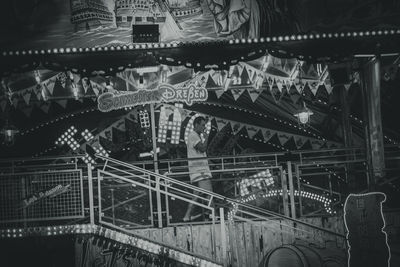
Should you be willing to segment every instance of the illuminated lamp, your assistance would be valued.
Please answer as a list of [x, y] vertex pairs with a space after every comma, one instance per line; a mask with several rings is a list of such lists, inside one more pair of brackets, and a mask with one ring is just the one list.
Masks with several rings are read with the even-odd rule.
[[15, 137], [19, 132], [19, 131], [15, 126], [11, 124], [7, 121], [5, 125], [1, 131], [0, 132], [3, 136], [4, 134], [4, 143], [8, 146], [12, 146], [15, 142]]
[[313, 113], [311, 110], [306, 107], [305, 102], [303, 108], [297, 113], [293, 115], [297, 117], [300, 124], [304, 125], [308, 123], [310, 119], [310, 116], [314, 114]]

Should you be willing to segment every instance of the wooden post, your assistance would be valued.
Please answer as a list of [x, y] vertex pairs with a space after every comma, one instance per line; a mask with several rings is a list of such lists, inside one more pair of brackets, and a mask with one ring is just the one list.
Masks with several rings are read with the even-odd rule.
[[[90, 224], [94, 225], [94, 209], [93, 184], [92, 166], [89, 162], [89, 164], [87, 164], [88, 172], [88, 184], [89, 202], [89, 208], [90, 220]], [[101, 210], [99, 210], [99, 213], [101, 213]]]
[[222, 260], [221, 260], [224, 264], [224, 266], [227, 266], [227, 247], [226, 236], [225, 223], [224, 212], [224, 208], [221, 207], [219, 210], [220, 211], [220, 215], [221, 237], [221, 244], [222, 256]]
[[294, 188], [292, 170], [292, 165], [291, 161], [287, 161], [287, 169], [289, 185], [289, 195], [290, 199], [291, 215], [294, 220], [296, 217], [295, 199], [294, 192], [295, 192]]
[[289, 212], [288, 195], [287, 184], [286, 175], [286, 171], [284, 170], [282, 170], [281, 178], [282, 192], [283, 203], [284, 215], [289, 217], [290, 216]]
[[365, 119], [366, 146], [368, 169], [369, 167], [369, 189], [370, 191], [374, 190], [375, 186], [379, 179], [383, 178], [385, 174], [384, 171], [385, 166], [384, 157], [384, 148], [382, 128], [380, 93], [380, 61], [379, 57], [375, 57], [366, 63], [363, 67], [361, 78], [362, 91], [363, 95], [363, 108]]

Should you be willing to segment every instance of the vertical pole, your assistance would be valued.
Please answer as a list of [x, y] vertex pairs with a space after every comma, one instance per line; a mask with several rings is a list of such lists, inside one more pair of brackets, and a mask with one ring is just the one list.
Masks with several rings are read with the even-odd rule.
[[369, 161], [368, 163], [370, 171], [369, 174], [369, 189], [370, 191], [374, 190], [375, 186], [379, 179], [383, 178], [385, 174], [384, 171], [385, 167], [383, 138], [381, 114], [380, 89], [380, 57], [375, 57], [364, 65], [361, 77], [362, 77], [362, 85], [363, 99], [364, 113], [367, 117], [366, 124], [366, 131], [367, 149], [366, 149]]
[[296, 217], [295, 199], [294, 192], [295, 192], [294, 187], [292, 169], [292, 165], [291, 161], [287, 161], [288, 176], [289, 184], [289, 190], [290, 196], [289, 194], [290, 199], [291, 215], [294, 220]]
[[224, 266], [227, 266], [226, 261], [227, 263], [227, 249], [226, 234], [225, 223], [224, 212], [224, 208], [220, 207], [219, 211], [220, 215], [221, 237], [221, 243], [222, 257], [221, 261], [224, 262]]
[[302, 197], [301, 192], [302, 194], [301, 188], [300, 173], [300, 169], [298, 165], [297, 164], [295, 165], [296, 171], [297, 181], [298, 185], [298, 189], [299, 197], [298, 195], [299, 201], [299, 215], [301, 218], [303, 214], [302, 211]]
[[111, 193], [111, 210], [113, 218], [113, 223], [115, 226], [115, 208], [114, 193], [114, 188], [112, 188], [110, 189]]
[[[159, 173], [158, 162], [157, 145], [157, 141], [155, 125], [155, 116], [154, 105], [152, 102], [150, 105], [151, 122], [152, 134], [153, 155], [154, 171], [154, 172], [158, 174]], [[156, 176], [155, 182], [156, 180], [156, 191], [157, 207], [158, 227], [162, 229], [162, 206], [161, 202], [160, 185], [160, 178]]]
[[93, 193], [93, 179], [92, 170], [92, 166], [90, 163], [87, 165], [88, 173], [88, 182], [89, 204], [90, 220], [90, 224], [94, 225], [94, 210]]
[[342, 116], [342, 131], [345, 147], [352, 147], [352, 128], [350, 120], [350, 111], [349, 107], [348, 94], [345, 87], [343, 86], [342, 85], [339, 91], [340, 93], [340, 100], [342, 112], [341, 114]]
[[112, 216], [112, 220], [114, 226], [116, 224], [115, 219], [115, 208], [114, 193], [114, 189], [112, 189], [114, 188], [110, 189], [111, 193], [111, 200]]
[[[25, 177], [22, 177], [21, 179], [22, 195], [22, 199], [25, 199], [26, 197], [26, 188]], [[23, 223], [25, 229], [27, 226], [27, 220], [26, 220], [27, 218], [26, 207], [23, 207], [23, 218], [24, 220]]]
[[155, 127], [155, 117], [154, 104], [152, 103], [148, 105], [150, 105], [151, 122], [152, 140], [153, 152], [154, 152], [153, 156], [154, 168], [154, 172], [159, 173], [158, 164], [157, 144], [156, 130]]
[[289, 216], [288, 198], [287, 183], [286, 176], [286, 172], [285, 170], [281, 170], [281, 177], [282, 193], [283, 203], [284, 215], [289, 217], [290, 215]]

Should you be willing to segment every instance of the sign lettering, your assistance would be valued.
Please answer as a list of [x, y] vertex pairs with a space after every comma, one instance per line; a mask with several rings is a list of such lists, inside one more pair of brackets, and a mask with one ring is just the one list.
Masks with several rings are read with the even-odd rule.
[[170, 102], [183, 102], [190, 106], [195, 102], [207, 101], [208, 93], [206, 89], [201, 87], [197, 87], [192, 84], [187, 87], [177, 88], [168, 84], [160, 84], [156, 90], [140, 90], [132, 92], [106, 92], [99, 96], [98, 101], [98, 109], [103, 112], [106, 112], [123, 108], [153, 103]]

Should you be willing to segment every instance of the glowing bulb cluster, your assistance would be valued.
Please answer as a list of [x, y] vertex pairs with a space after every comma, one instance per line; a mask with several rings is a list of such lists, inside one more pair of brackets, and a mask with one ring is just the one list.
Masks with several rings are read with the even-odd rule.
[[180, 112], [178, 108], [182, 106], [181, 104], [176, 104], [176, 107], [174, 108], [173, 115], [173, 119], [174, 120], [170, 121], [167, 115], [165, 106], [162, 106], [160, 112], [159, 126], [158, 133], [158, 142], [163, 143], [165, 143], [167, 138], [167, 131], [171, 129], [171, 144], [179, 144], [180, 138], [180, 133], [182, 120]]
[[[87, 153], [85, 153], [85, 154], [82, 158], [82, 160], [86, 163], [84, 164], [89, 164], [89, 163], [93, 165], [94, 164], [96, 164], [95, 160]], [[92, 169], [94, 168], [92, 165]]]
[[242, 179], [238, 184], [240, 189], [240, 196], [244, 197], [245, 196], [249, 194], [249, 187], [256, 187], [260, 189], [270, 186], [274, 184], [274, 181], [271, 173], [269, 169], [265, 170], [267, 171], [263, 171], [254, 175], [249, 178]]
[[149, 114], [148, 114], [147, 110], [140, 110], [139, 115], [140, 123], [142, 128], [149, 128], [150, 126]]
[[[294, 195], [295, 197], [299, 197], [300, 194], [302, 197], [317, 201], [323, 204], [325, 211], [330, 214], [336, 214], [336, 212], [331, 209], [331, 206], [332, 200], [324, 196], [309, 192], [305, 191], [301, 191], [299, 195], [299, 191], [295, 190]], [[271, 190], [268, 192], [264, 194], [253, 194], [239, 200], [240, 203], [247, 203], [251, 201], [253, 201], [260, 197], [264, 198], [268, 198], [273, 197], [280, 196], [284, 195], [282, 189], [274, 189], [276, 190]], [[228, 220], [233, 222], [233, 218], [237, 212], [239, 204], [235, 203], [230, 203], [232, 204], [232, 208], [231, 209], [228, 213]], [[290, 195], [290, 191], [288, 191], [288, 195]]]
[[86, 140], [84, 141], [91, 141], [94, 137], [92, 133], [87, 129], [86, 129], [82, 132], [81, 133], [82, 137]]
[[77, 133], [77, 129], [73, 126], [71, 126], [68, 130], [57, 139], [55, 143], [57, 145], [62, 145], [66, 144], [74, 151], [78, 149], [79, 148], [79, 144], [78, 143], [73, 136]]
[[109, 155], [107, 151], [100, 145], [97, 147], [98, 146], [93, 147], [93, 148], [97, 154], [101, 155], [102, 156], [109, 157]]

